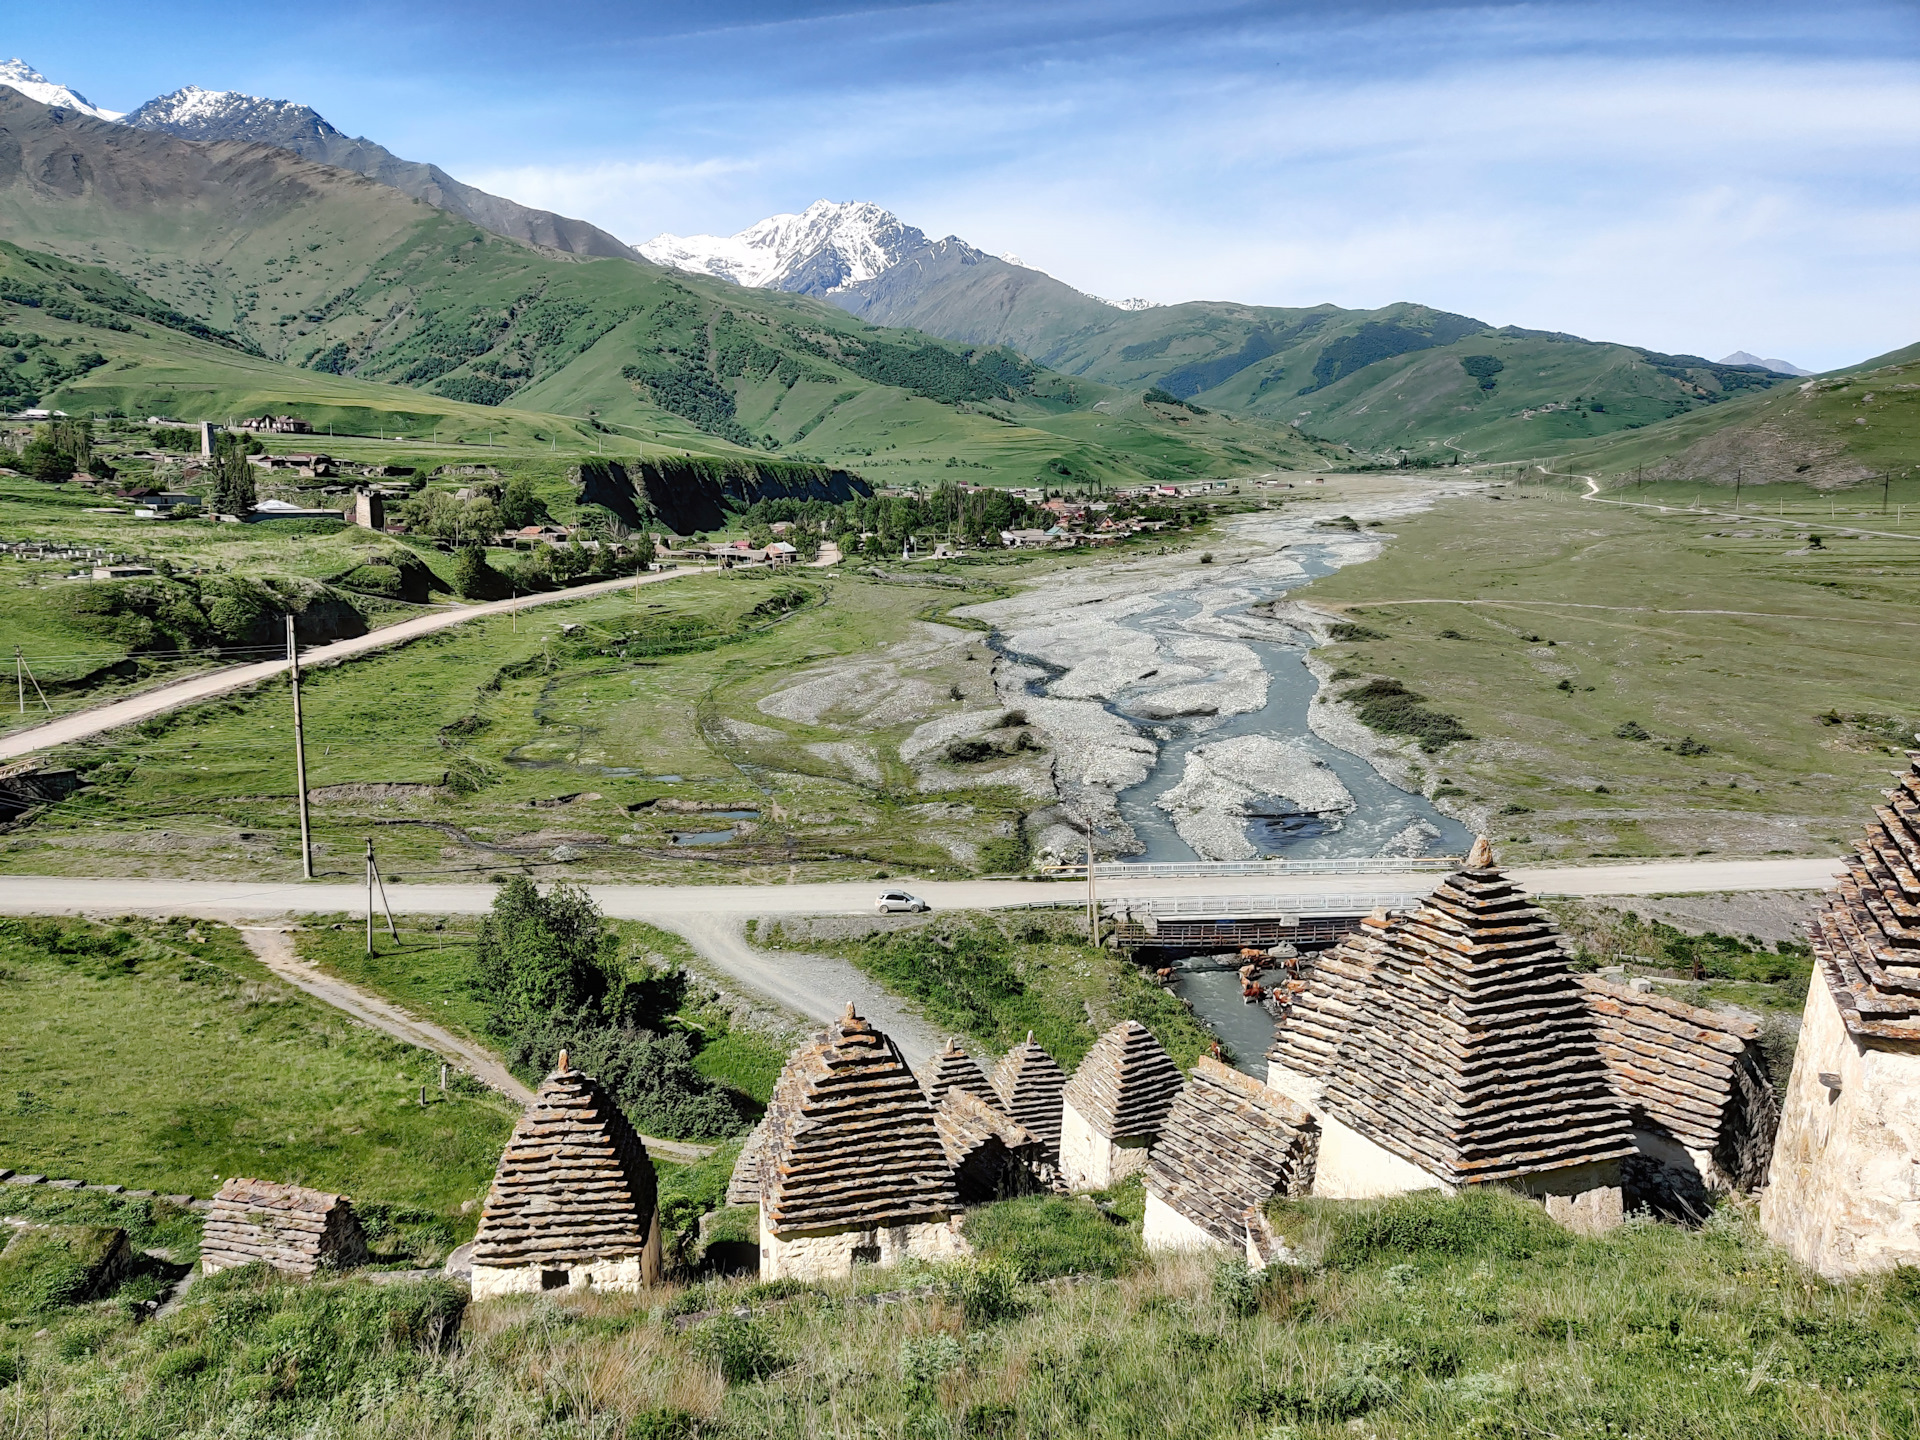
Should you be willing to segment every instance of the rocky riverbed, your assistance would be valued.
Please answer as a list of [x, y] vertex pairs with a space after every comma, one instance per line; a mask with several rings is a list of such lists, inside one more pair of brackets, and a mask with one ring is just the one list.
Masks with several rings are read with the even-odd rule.
[[[1101, 853], [1157, 859], [1246, 859], [1262, 854], [1417, 854], [1462, 841], [1464, 829], [1354, 757], [1382, 747], [1309, 709], [1318, 683], [1303, 662], [1318, 622], [1284, 595], [1310, 578], [1376, 556], [1382, 540], [1374, 530], [1325, 525], [1331, 508], [1296, 507], [1229, 517], [1210, 541], [1210, 564], [1192, 550], [1064, 570], [1016, 595], [957, 612], [993, 625], [994, 678], [1001, 705], [1020, 708], [1050, 740], [1057, 802], [1029, 820], [1036, 850], [1068, 860], [1084, 854], [1089, 819]], [[1354, 522], [1385, 521], [1430, 504], [1443, 487], [1383, 486], [1375, 499], [1346, 504]]]

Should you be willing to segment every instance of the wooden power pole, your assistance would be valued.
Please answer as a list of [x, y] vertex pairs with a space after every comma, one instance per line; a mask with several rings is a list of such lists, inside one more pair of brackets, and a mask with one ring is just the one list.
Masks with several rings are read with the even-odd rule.
[[376, 865], [373, 842], [370, 836], [367, 840], [366, 857], [367, 906], [366, 935], [366, 954], [373, 955], [374, 904], [375, 886], [379, 887], [380, 904], [384, 911], [391, 938], [397, 941], [397, 931], [384, 889], [384, 882], [379, 876]]
[[286, 618], [286, 624], [295, 747], [296, 777], [302, 856], [303, 878], [314, 879], [307, 779], [304, 755], [304, 736], [300, 692], [300, 679], [294, 618], [290, 613]]

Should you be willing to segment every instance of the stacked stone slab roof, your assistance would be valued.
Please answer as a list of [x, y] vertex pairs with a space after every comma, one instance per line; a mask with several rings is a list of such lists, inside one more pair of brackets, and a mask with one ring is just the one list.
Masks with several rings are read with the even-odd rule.
[[1098, 1133], [1110, 1139], [1151, 1138], [1158, 1133], [1183, 1083], [1180, 1071], [1149, 1030], [1137, 1021], [1124, 1020], [1100, 1035], [1063, 1090], [1063, 1100], [1072, 1105]]
[[302, 1187], [234, 1176], [222, 1184], [204, 1221], [201, 1249], [203, 1268], [207, 1273], [261, 1261], [283, 1272], [308, 1278], [321, 1268], [341, 1268], [363, 1263], [369, 1258], [364, 1233], [346, 1197]]
[[767, 1127], [764, 1118], [751, 1131], [745, 1141], [731, 1173], [725, 1200], [726, 1206], [757, 1205], [760, 1197], [760, 1165], [765, 1153], [767, 1140]]
[[1601, 1051], [1636, 1129], [1672, 1137], [1689, 1150], [1710, 1154], [1727, 1183], [1749, 1190], [1764, 1182], [1779, 1119], [1779, 1109], [1758, 1044], [1760, 1028], [1737, 1017], [1581, 976], [1596, 1021]]
[[1068, 1079], [1052, 1056], [1035, 1042], [1030, 1031], [1025, 1040], [1008, 1051], [994, 1069], [991, 1082], [1006, 1112], [1043, 1142], [1050, 1158], [1057, 1158], [1062, 1126], [1062, 1095]]
[[1149, 1192], [1223, 1244], [1238, 1248], [1247, 1243], [1247, 1212], [1275, 1195], [1297, 1196], [1310, 1192], [1319, 1131], [1306, 1109], [1251, 1077], [1209, 1057], [1199, 1060], [1174, 1102], [1151, 1153], [1145, 1182]]
[[937, 1107], [949, 1091], [958, 1088], [972, 1093], [990, 1105], [999, 1107], [1003, 1102], [979, 1065], [954, 1037], [949, 1037], [945, 1048], [937, 1057], [926, 1087], [930, 1101]]
[[1037, 1188], [1036, 1173], [1045, 1163], [1045, 1144], [998, 1108], [970, 1090], [950, 1088], [935, 1110], [935, 1124], [962, 1203], [973, 1205], [1027, 1193]]
[[1371, 916], [1326, 959], [1275, 1043], [1274, 1058], [1321, 1083], [1320, 1110], [1447, 1184], [1495, 1182], [1634, 1154], [1626, 1109], [1613, 1088], [1584, 990], [1567, 968], [1556, 924], [1496, 868], [1483, 836], [1463, 865], [1408, 914]]
[[510, 1137], [489, 1192], [472, 1252], [474, 1264], [504, 1269], [538, 1265], [560, 1267], [643, 1254], [654, 1219], [657, 1199], [656, 1173], [642, 1139], [597, 1081], [571, 1066], [563, 1050], [555, 1071], [547, 1076]]
[[845, 1015], [792, 1054], [778, 1082], [767, 1115], [767, 1147], [759, 1171], [763, 1225], [777, 1235], [821, 1229], [886, 1227], [947, 1218], [961, 1207], [928, 1098], [894, 1043], [848, 1007]]
[[1818, 915], [1812, 938], [1816, 960], [1851, 1035], [1869, 1040], [1920, 1043], [1920, 751], [1909, 752], [1910, 766], [1884, 804], [1876, 807], [1852, 858]]

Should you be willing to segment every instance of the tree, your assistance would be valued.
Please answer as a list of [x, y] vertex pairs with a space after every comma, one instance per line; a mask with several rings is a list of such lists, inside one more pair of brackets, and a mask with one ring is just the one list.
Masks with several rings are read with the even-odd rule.
[[578, 1018], [603, 1024], [624, 1019], [624, 981], [614, 962], [617, 943], [601, 912], [583, 889], [562, 883], [543, 896], [531, 880], [519, 875], [502, 884], [475, 942], [472, 989], [488, 1005], [487, 1029], [499, 1037], [510, 1038], [531, 1032], [552, 1020]]
[[527, 525], [543, 523], [549, 518], [545, 504], [535, 492], [531, 481], [523, 476], [516, 476], [508, 482], [499, 504], [500, 518], [507, 528], [518, 529]]
[[509, 587], [506, 579], [490, 565], [482, 548], [475, 543], [462, 548], [456, 555], [453, 570], [453, 584], [456, 592], [464, 598], [478, 600], [491, 600], [505, 597]]
[[244, 452], [229, 448], [224, 450], [215, 458], [212, 468], [212, 486], [209, 499], [210, 507], [217, 514], [243, 515], [255, 505], [256, 495], [253, 467], [247, 460]]
[[69, 452], [59, 450], [49, 439], [37, 438], [22, 452], [21, 467], [32, 478], [43, 483], [58, 483], [68, 480], [76, 469], [75, 457]]

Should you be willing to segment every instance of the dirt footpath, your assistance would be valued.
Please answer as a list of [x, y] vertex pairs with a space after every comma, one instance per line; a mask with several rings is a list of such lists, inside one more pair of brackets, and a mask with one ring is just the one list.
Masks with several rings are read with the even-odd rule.
[[[521, 1082], [490, 1052], [432, 1023], [420, 1020], [380, 997], [323, 972], [299, 957], [288, 929], [247, 927], [240, 930], [256, 957], [275, 975], [363, 1024], [410, 1045], [439, 1054], [523, 1107], [531, 1103], [535, 1094]], [[643, 1136], [649, 1152], [660, 1159], [689, 1164], [711, 1154], [714, 1147]]]

